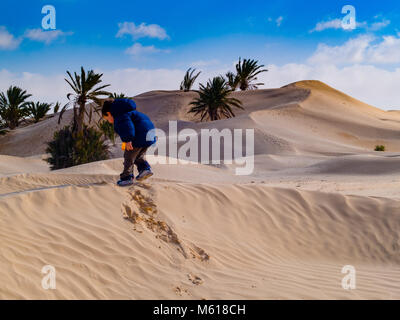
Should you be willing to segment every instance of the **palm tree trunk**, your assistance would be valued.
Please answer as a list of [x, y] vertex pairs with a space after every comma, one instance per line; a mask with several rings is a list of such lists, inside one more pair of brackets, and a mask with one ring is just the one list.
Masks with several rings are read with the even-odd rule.
[[84, 120], [85, 106], [85, 102], [83, 102], [80, 104], [78, 117], [77, 122], [77, 133], [79, 134], [83, 133]]

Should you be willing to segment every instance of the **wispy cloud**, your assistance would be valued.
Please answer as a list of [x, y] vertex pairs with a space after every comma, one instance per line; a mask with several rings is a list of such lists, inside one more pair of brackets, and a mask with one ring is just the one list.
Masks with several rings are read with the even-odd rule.
[[277, 18], [276, 21], [275, 20], [277, 26], [280, 27], [282, 23], [283, 19], [283, 17], [281, 16]]
[[[348, 31], [352, 29], [346, 29], [342, 28], [342, 20], [337, 18], [338, 19], [333, 19], [331, 20], [318, 22], [316, 25], [310, 32], [320, 32], [329, 29], [337, 29], [335, 30], [342, 29]], [[381, 20], [383, 21], [378, 21], [370, 23], [364, 21], [362, 22], [357, 22], [355, 27], [364, 29], [368, 31], [377, 31], [384, 28], [389, 25], [392, 21], [385, 19]]]
[[16, 38], [13, 34], [9, 33], [5, 26], [0, 26], [0, 50], [13, 50], [17, 48], [22, 40], [21, 38]]
[[342, 27], [342, 21], [339, 19], [333, 19], [333, 20], [318, 22], [314, 28], [314, 29], [311, 30], [311, 32], [319, 32], [323, 31], [327, 29], [341, 29]]
[[201, 68], [213, 66], [217, 65], [221, 62], [220, 61], [216, 59], [211, 59], [213, 60], [201, 60], [195, 61], [190, 64], [191, 66], [197, 68]]
[[36, 28], [38, 29], [29, 29], [25, 31], [24, 37], [29, 39], [33, 41], [44, 42], [42, 43], [48, 44], [61, 37], [62, 37], [74, 34], [71, 32], [64, 32], [61, 30], [52, 30], [46, 31], [40, 28]]
[[154, 24], [146, 25], [146, 23], [142, 23], [136, 26], [134, 22], [124, 22], [118, 24], [119, 28], [118, 32], [116, 37], [122, 37], [125, 35], [130, 35], [133, 39], [146, 38], [144, 37], [152, 38], [156, 38], [160, 40], [168, 39], [169, 37], [165, 29], [158, 25]]
[[153, 45], [147, 46], [143, 46], [143, 45], [139, 43], [136, 43], [132, 45], [132, 46], [125, 50], [125, 53], [135, 56], [137, 56], [147, 54], [159, 53], [161, 52], [168, 53], [169, 51], [170, 50], [166, 50], [157, 48]]
[[268, 22], [274, 22], [278, 28], [279, 27], [280, 27], [284, 19], [283, 16], [279, 16], [279, 17], [275, 19], [271, 17], [269, 17], [267, 18]]
[[371, 31], [377, 31], [384, 28], [390, 24], [391, 22], [390, 20], [384, 19], [381, 21], [372, 23], [368, 28]]

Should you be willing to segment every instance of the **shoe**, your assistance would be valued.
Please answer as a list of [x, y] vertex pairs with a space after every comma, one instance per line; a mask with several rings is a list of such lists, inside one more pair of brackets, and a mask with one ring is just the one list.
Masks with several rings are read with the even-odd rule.
[[122, 178], [117, 182], [117, 185], [122, 187], [132, 185], [134, 182], [133, 175], [129, 175], [128, 177]]
[[139, 174], [136, 178], [137, 181], [142, 181], [152, 176], [153, 174], [151, 170], [149, 168], [148, 170], [144, 170], [141, 172]]

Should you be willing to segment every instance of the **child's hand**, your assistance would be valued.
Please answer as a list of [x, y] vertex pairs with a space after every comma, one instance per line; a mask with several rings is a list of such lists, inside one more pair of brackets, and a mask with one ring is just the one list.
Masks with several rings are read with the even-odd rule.
[[133, 150], [132, 142], [127, 142], [125, 146], [126, 150], [130, 151]]

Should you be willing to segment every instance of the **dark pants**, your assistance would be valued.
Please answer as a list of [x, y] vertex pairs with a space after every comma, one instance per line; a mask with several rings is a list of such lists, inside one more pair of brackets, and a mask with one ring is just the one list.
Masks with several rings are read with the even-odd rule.
[[136, 165], [137, 169], [139, 173], [145, 170], [149, 170], [150, 166], [148, 162], [144, 159], [145, 154], [148, 148], [149, 147], [139, 148], [134, 147], [133, 150], [127, 151], [129, 150], [125, 150], [124, 155], [124, 169], [120, 176], [121, 179], [127, 178], [128, 176], [133, 174], [133, 165]]

